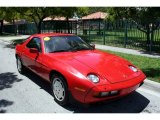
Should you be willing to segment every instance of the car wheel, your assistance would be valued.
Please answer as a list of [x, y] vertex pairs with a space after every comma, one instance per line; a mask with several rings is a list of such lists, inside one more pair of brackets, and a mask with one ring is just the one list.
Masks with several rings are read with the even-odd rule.
[[63, 78], [64, 77], [58, 74], [54, 74], [51, 79], [52, 85], [51, 84], [52, 92], [53, 96], [56, 102], [62, 106], [64, 106], [68, 104], [68, 89], [65, 79]]
[[21, 74], [24, 74], [25, 73], [25, 69], [20, 58], [21, 57], [17, 57], [16, 59], [17, 63], [16, 61], [17, 65], [18, 72]]

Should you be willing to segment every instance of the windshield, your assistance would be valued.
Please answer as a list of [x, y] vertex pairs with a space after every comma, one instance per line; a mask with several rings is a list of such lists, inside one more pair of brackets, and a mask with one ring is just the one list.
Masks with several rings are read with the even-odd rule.
[[43, 38], [44, 39], [45, 51], [45, 52], [49, 53], [56, 52], [62, 52], [73, 51], [86, 50], [90, 50], [93, 48], [90, 45], [83, 41], [80, 37], [76, 36], [51, 36]]

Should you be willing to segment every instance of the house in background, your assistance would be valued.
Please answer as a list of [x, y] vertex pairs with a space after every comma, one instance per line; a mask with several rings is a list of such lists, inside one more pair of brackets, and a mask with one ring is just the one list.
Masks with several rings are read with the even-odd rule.
[[83, 16], [82, 19], [83, 21], [88, 20], [103, 20], [109, 15], [107, 13], [103, 12], [95, 12], [97, 13], [93, 13], [86, 16]]
[[103, 34], [100, 30], [104, 28], [104, 26], [103, 22], [108, 16], [108, 14], [104, 12], [95, 12], [97, 13], [93, 13], [82, 17], [81, 20], [83, 25], [79, 25], [83, 27], [84, 28], [80, 28], [83, 29], [83, 34], [87, 34], [87, 30], [94, 30], [98, 31], [97, 34]]
[[[102, 30], [104, 28], [104, 24], [103, 23], [104, 19], [108, 16], [108, 14], [103, 12], [98, 12], [94, 13], [84, 16], [80, 18], [77, 17], [79, 16], [73, 16], [73, 17], [68, 19], [68, 22], [66, 18], [67, 17], [59, 16], [53, 18], [51, 17], [47, 17], [44, 19], [43, 20], [41, 31], [42, 33], [45, 32], [57, 32], [68, 33], [79, 34], [83, 34], [85, 35], [90, 33], [87, 33], [87, 32], [96, 30], [97, 34], [104, 34], [99, 30]], [[36, 31], [35, 23], [33, 22], [29, 22], [23, 19], [19, 19], [21, 20], [15, 20], [13, 24], [13, 22], [6, 22], [4, 25], [3, 31], [7, 33], [24, 34], [32, 34], [36, 33], [37, 29]]]
[[[70, 32], [71, 34], [73, 29], [79, 30], [78, 31], [80, 33], [86, 35], [89, 30], [94, 30], [98, 31], [97, 34], [102, 34], [100, 33], [104, 34], [99, 30], [103, 29], [104, 25], [102, 21], [104, 21], [108, 16], [108, 14], [104, 12], [97, 12], [95, 13], [94, 13], [84, 16], [80, 18], [74, 16], [73, 18], [69, 18], [69, 25], [71, 32]], [[55, 24], [56, 21], [56, 25], [54, 25], [54, 27], [57, 31], [59, 28], [63, 29], [67, 29], [68, 25], [67, 27], [66, 21], [67, 22], [65, 17], [57, 17], [53, 18], [49, 17], [47, 17], [43, 20], [44, 22], [50, 24], [48, 23], [52, 24], [52, 25], [48, 25], [49, 27], [53, 26], [53, 24]], [[80, 32], [81, 30], [82, 32], [82, 33]], [[47, 29], [49, 29], [48, 27]], [[77, 33], [77, 31], [75, 32]]]
[[57, 32], [66, 33], [70, 33], [77, 34], [76, 28], [77, 24], [77, 20], [74, 18], [69, 18], [67, 21], [66, 17], [60, 16], [58, 16], [53, 18], [51, 17], [47, 17], [44, 19], [43, 20], [43, 28], [44, 28], [43, 32], [46, 32], [47, 29], [47, 32]]

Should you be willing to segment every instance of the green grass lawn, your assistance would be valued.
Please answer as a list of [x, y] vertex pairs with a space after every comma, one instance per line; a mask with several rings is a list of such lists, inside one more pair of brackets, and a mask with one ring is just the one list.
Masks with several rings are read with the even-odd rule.
[[106, 50], [108, 51], [104, 51], [107, 52], [118, 55], [119, 56], [126, 59], [135, 65], [139, 68], [144, 72], [148, 79], [153, 81], [158, 82], [160, 83], [160, 58], [153, 58], [141, 56], [128, 54], [117, 52], [110, 51]]

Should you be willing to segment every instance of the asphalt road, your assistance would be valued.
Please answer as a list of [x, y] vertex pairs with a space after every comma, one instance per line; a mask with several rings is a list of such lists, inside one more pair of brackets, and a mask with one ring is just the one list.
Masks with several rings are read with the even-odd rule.
[[28, 72], [25, 76], [18, 73], [16, 67], [15, 50], [8, 43], [0, 41], [0, 113], [141, 113], [139, 112], [146, 113], [159, 113], [160, 111], [160, 92], [155, 90], [150, 89], [145, 85], [140, 88], [135, 92], [125, 97], [115, 101], [99, 103], [91, 105], [88, 107], [82, 107], [81, 105], [77, 104], [71, 104], [66, 107], [62, 107], [56, 103], [51, 95], [49, 84], [44, 81], [40, 78], [31, 72], [28, 71]]

